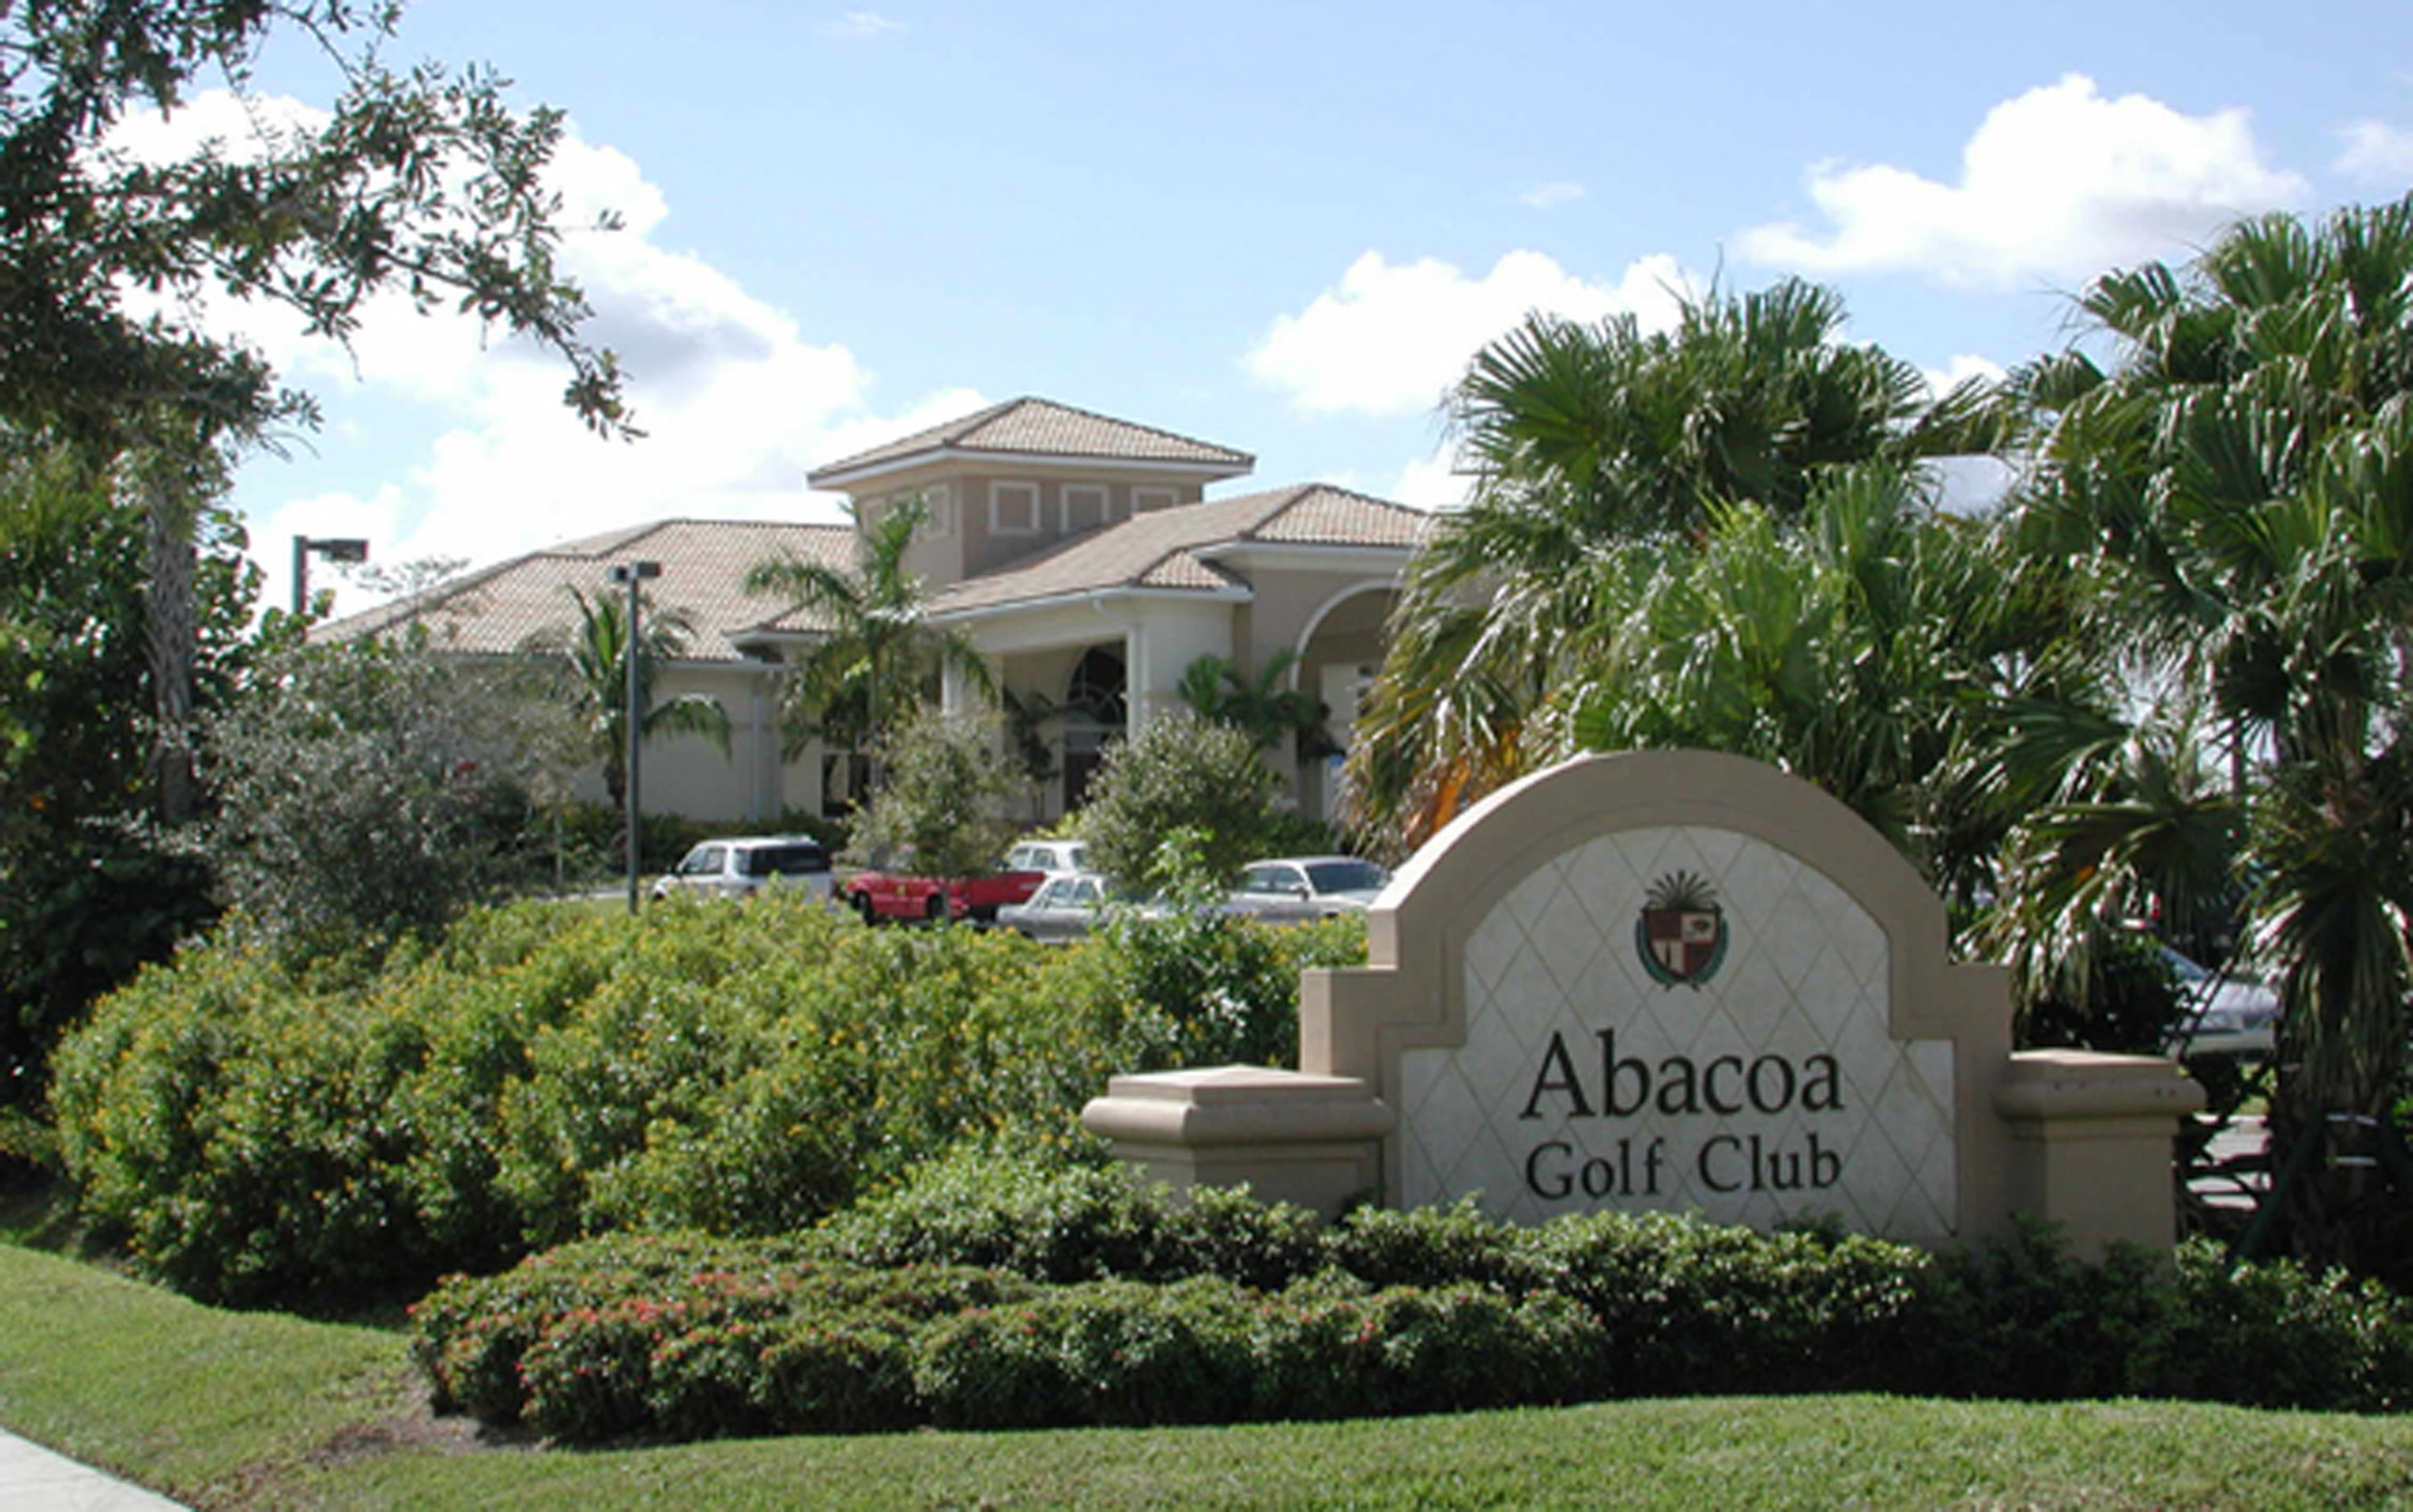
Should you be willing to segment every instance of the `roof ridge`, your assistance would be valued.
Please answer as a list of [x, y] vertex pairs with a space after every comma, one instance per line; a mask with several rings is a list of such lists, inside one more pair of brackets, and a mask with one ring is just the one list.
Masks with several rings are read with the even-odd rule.
[[1191, 446], [1237, 456], [1244, 454], [1230, 447], [1144, 423], [1124, 419], [1082, 406], [1035, 395], [1024, 395], [1002, 407], [1009, 411], [1027, 405], [1035, 404]]
[[806, 481], [815, 487], [832, 486], [936, 454], [970, 454], [987, 457], [1029, 457], [1178, 464], [1218, 475], [1251, 468], [1254, 455], [1225, 445], [1038, 395], [1024, 394], [887, 441], [812, 469]]

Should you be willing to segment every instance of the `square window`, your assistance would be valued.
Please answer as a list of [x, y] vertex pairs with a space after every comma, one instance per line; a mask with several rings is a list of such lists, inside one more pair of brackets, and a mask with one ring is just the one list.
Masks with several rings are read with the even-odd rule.
[[1167, 488], [1136, 488], [1133, 493], [1134, 507], [1141, 512], [1173, 508], [1178, 503], [1178, 495], [1175, 490]]
[[1096, 528], [1105, 523], [1107, 518], [1108, 489], [1087, 484], [1065, 487], [1063, 498], [1064, 534], [1071, 534]]
[[1035, 483], [999, 483], [991, 485], [990, 528], [993, 535], [1033, 535], [1039, 532], [1039, 488]]

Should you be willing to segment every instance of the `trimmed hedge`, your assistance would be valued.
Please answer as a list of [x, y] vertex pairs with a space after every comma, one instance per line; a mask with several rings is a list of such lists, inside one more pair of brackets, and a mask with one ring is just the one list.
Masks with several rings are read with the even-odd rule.
[[1301, 1212], [1221, 1193], [1186, 1209], [1117, 1173], [957, 1155], [808, 1235], [764, 1242], [622, 1238], [567, 1248], [494, 1278], [451, 1279], [415, 1309], [415, 1356], [444, 1405], [581, 1443], [621, 1436], [1174, 1423], [1424, 1413], [1645, 1395], [1848, 1390], [2041, 1399], [2137, 1394], [2325, 1410], [2396, 1411], [2413, 1403], [2413, 1307], [2382, 1289], [2277, 1264], [2231, 1269], [2212, 1247], [2190, 1243], [2168, 1261], [2132, 1251], [2083, 1263], [2042, 1232], [1947, 1255], [1825, 1230], [1762, 1234], [1662, 1214], [1572, 1216], [1531, 1230], [1493, 1222], [1467, 1205], [1401, 1213], [1365, 1209], [1320, 1230]]
[[1059, 1152], [1085, 1147], [1076, 1113], [1115, 1072], [1227, 1061], [1266, 1043], [1294, 1041], [1298, 968], [1363, 958], [1363, 927], [1354, 921], [1288, 931], [1229, 921], [1216, 934], [1250, 992], [1206, 1003], [1150, 995], [1159, 973], [1146, 923], [1068, 952], [967, 929], [874, 929], [797, 897], [773, 893], [739, 905], [681, 900], [655, 906], [640, 921], [534, 903], [470, 914], [432, 948], [405, 945], [373, 973], [312, 978], [234, 943], [196, 948], [112, 996], [59, 1050], [52, 1102], [62, 1161], [97, 1228], [123, 1236], [141, 1269], [202, 1300], [236, 1304], [347, 1303], [424, 1286], [448, 1270], [493, 1270], [533, 1250], [619, 1229], [775, 1234], [812, 1223], [966, 1139]]

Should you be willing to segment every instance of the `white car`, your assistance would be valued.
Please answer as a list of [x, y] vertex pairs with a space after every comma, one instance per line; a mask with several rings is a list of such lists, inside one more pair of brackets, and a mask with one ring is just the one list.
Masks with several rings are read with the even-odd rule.
[[1036, 839], [1017, 842], [1010, 849], [1000, 869], [1006, 871], [1039, 871], [1052, 876], [1089, 871], [1089, 850], [1086, 842], [1068, 839]]
[[655, 880], [650, 893], [656, 902], [681, 892], [709, 896], [745, 897], [770, 886], [800, 888], [824, 900], [832, 894], [833, 878], [829, 854], [819, 842], [802, 836], [715, 838], [696, 844], [671, 872]]
[[1365, 912], [1389, 879], [1388, 871], [1374, 863], [1344, 855], [1262, 860], [1248, 865], [1226, 905], [1229, 912], [1271, 921], [1296, 921]]
[[2183, 1057], [2213, 1055], [2265, 1057], [2272, 1053], [2282, 1005], [2275, 992], [2257, 980], [2215, 973], [2166, 946], [2159, 951], [2178, 989], [2183, 1009], [2172, 1032], [2173, 1052]]

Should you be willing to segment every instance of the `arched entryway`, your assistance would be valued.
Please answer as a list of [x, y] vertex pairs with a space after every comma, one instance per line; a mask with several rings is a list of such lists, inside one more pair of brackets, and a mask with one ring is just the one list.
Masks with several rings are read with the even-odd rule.
[[1127, 674], [1123, 656], [1115, 647], [1100, 646], [1087, 650], [1075, 664], [1068, 682], [1062, 704], [1064, 712], [1064, 801], [1067, 813], [1080, 806], [1102, 760], [1105, 746], [1123, 735], [1127, 725]]
[[1380, 665], [1384, 651], [1387, 622], [1400, 597], [1395, 581], [1372, 580], [1349, 585], [1325, 599], [1306, 621], [1295, 646], [1290, 684], [1315, 696], [1326, 709], [1327, 749], [1320, 757], [1300, 769], [1298, 796], [1301, 811], [1317, 818], [1340, 819], [1347, 809], [1343, 760], [1352, 739], [1360, 702]]

